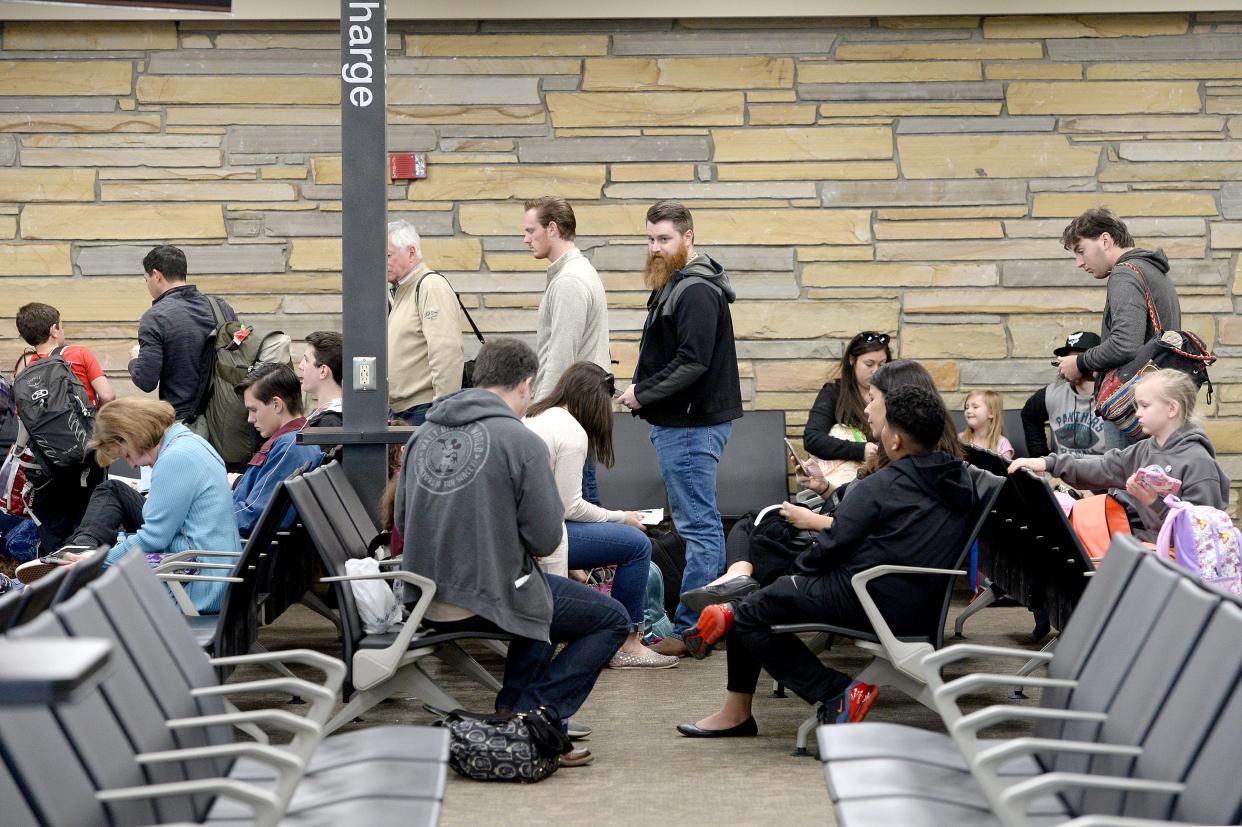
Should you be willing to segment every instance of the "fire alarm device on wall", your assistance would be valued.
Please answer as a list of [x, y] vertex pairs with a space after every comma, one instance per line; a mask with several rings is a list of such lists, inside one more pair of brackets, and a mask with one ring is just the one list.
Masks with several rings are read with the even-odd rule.
[[426, 153], [394, 153], [389, 156], [390, 178], [394, 181], [421, 179], [426, 178]]

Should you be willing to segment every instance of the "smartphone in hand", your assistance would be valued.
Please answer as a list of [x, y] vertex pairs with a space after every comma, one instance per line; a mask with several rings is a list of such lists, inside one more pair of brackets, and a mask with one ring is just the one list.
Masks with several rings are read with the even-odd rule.
[[799, 458], [795, 449], [791, 442], [786, 438], [782, 438], [785, 444], [789, 455], [799, 472], [804, 476], [811, 476], [811, 472], [809, 466]]

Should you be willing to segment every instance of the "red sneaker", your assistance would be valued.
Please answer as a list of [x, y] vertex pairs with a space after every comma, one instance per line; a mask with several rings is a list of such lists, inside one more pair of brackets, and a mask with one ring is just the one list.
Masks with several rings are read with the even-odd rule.
[[857, 723], [863, 721], [878, 697], [879, 687], [856, 681], [851, 686], [848, 693], [848, 720], [852, 723]]
[[726, 636], [732, 627], [734, 619], [734, 613], [730, 603], [707, 606], [700, 614], [698, 623], [684, 634], [682, 640], [692, 656], [696, 659], [703, 659], [711, 652], [710, 647]]

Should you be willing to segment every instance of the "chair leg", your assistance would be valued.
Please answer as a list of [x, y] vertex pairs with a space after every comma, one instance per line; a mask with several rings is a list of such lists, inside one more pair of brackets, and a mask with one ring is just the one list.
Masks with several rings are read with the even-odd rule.
[[385, 700], [402, 693], [413, 695], [427, 705], [446, 710], [461, 709], [460, 703], [443, 689], [415, 662], [402, 667], [393, 676], [371, 688], [357, 691], [350, 700], [325, 726], [324, 732], [325, 736], [358, 717]]
[[796, 745], [792, 755], [796, 757], [806, 757], [810, 755], [807, 749], [807, 744], [810, 733], [814, 731], [817, 725], [818, 721], [816, 713], [812, 712], [810, 716], [801, 723], [797, 731]]
[[300, 599], [301, 603], [331, 622], [336, 627], [338, 634], [343, 634], [341, 623], [339, 619], [336, 615], [317, 595], [312, 592], [308, 591]]
[[[1039, 659], [1031, 659], [1021, 667], [1015, 675], [1015, 677], [1023, 677], [1031, 674], [1036, 671], [1039, 667], [1046, 665], [1046, 661]], [[1040, 652], [1053, 652], [1060, 637], [1055, 637], [1041, 648]], [[1022, 687], [1015, 686], [1010, 698], [1014, 699], [1027, 698]]]
[[499, 692], [502, 686], [500, 681], [455, 642], [449, 642], [433, 653], [436, 657], [489, 690]]
[[960, 639], [964, 637], [963, 632], [965, 621], [973, 615], [996, 602], [999, 597], [994, 584], [989, 584], [987, 588], [970, 603], [956, 618], [954, 624], [954, 637]]
[[479, 640], [481, 644], [484, 648], [488, 649], [502, 658], [506, 658], [508, 653], [508, 645], [505, 641], [487, 638]]

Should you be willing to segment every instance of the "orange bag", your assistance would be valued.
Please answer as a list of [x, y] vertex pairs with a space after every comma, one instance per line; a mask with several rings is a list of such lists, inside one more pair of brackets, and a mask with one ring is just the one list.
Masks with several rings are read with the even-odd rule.
[[1113, 534], [1132, 534], [1127, 514], [1121, 503], [1107, 493], [1084, 498], [1074, 503], [1069, 519], [1072, 527], [1093, 561], [1098, 564], [1107, 551]]

